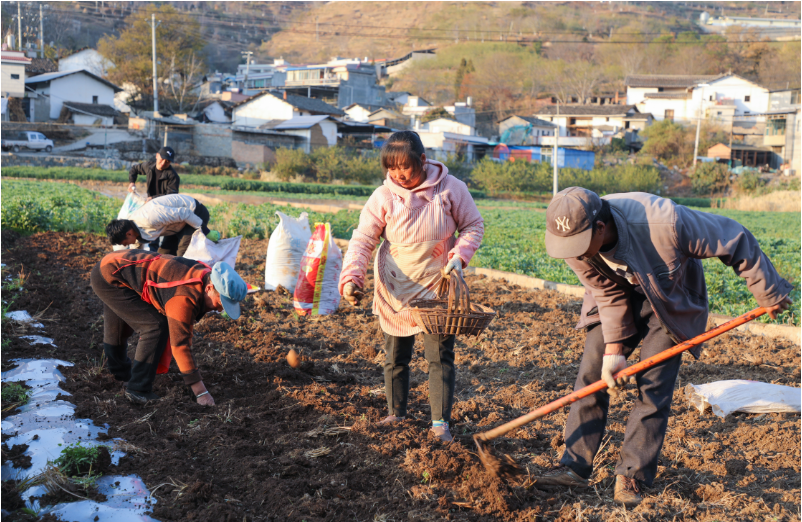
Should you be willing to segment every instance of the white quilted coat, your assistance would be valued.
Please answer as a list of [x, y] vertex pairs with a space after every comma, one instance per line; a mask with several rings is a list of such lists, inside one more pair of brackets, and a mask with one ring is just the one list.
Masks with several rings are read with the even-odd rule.
[[203, 220], [194, 213], [197, 203], [195, 199], [189, 196], [177, 194], [172, 194], [156, 198], [151, 200], [128, 217], [139, 229], [141, 237], [144, 242], [154, 241], [162, 236], [176, 234], [187, 224], [195, 228], [200, 228]]

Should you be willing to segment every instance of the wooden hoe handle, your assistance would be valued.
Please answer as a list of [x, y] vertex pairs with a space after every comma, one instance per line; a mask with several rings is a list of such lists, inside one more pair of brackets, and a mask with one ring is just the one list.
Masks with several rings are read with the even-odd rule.
[[[718, 326], [700, 335], [626, 368], [615, 375], [615, 379], [632, 376], [674, 357], [689, 349], [763, 315], [767, 313], [766, 309], [761, 306], [751, 311]], [[534, 410], [529, 413], [491, 430], [474, 436], [477, 441], [486, 442], [504, 435], [513, 430], [560, 409], [576, 401], [608, 388], [607, 384], [602, 379], [596, 382]]]

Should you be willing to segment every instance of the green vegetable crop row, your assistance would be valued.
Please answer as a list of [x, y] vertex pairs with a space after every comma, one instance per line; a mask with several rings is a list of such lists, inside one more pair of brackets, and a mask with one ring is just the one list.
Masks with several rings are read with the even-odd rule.
[[[320, 194], [331, 194], [369, 197], [375, 191], [375, 186], [271, 182], [241, 179], [224, 176], [185, 174], [180, 175], [182, 184], [191, 184], [217, 187], [224, 190], [266, 192], [315, 195]], [[124, 171], [110, 171], [99, 169], [72, 167], [54, 167], [48, 168], [11, 166], [3, 169], [2, 176], [8, 178], [58, 179], [69, 180], [110, 181], [122, 183], [126, 183], [128, 179], [128, 173]], [[484, 198], [485, 194], [480, 191], [471, 190], [473, 198]]]
[[[117, 215], [121, 202], [72, 185], [7, 180], [2, 182], [2, 226], [35, 231], [54, 230], [101, 232], [106, 223]], [[485, 237], [471, 264], [477, 266], [524, 274], [561, 283], [578, 284], [577, 278], [563, 261], [552, 259], [546, 254], [544, 245], [545, 213], [529, 207], [517, 209], [512, 205], [496, 208], [480, 205], [485, 222]], [[800, 216], [795, 213], [750, 212], [714, 209], [704, 210], [732, 218], [743, 224], [755, 235], [781, 275], [791, 282], [794, 288], [791, 296], [794, 301], [793, 309], [783, 315], [778, 322], [800, 325]], [[266, 239], [279, 222], [274, 213], [278, 210], [292, 216], [297, 216], [304, 210], [269, 204], [254, 205], [240, 204], [210, 206], [211, 226], [222, 231], [228, 237], [239, 235], [254, 239]], [[741, 315], [757, 306], [744, 281], [717, 259], [704, 260], [711, 312], [727, 315]], [[349, 238], [359, 219], [359, 211], [342, 211], [335, 213], [320, 213], [308, 211], [310, 224], [329, 221], [335, 237]]]

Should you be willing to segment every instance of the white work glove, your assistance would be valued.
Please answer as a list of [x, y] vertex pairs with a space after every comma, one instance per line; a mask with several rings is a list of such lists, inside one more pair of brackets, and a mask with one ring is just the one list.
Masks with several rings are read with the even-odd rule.
[[614, 375], [627, 367], [626, 356], [615, 354], [605, 354], [603, 357], [603, 363], [601, 373], [601, 377], [608, 386], [607, 392], [614, 397], [623, 392], [623, 388], [630, 382], [634, 382], [634, 376], [628, 377], [620, 377], [617, 381], [614, 377]]
[[343, 296], [350, 304], [354, 306], [358, 306], [364, 294], [361, 289], [357, 287], [355, 283], [349, 282], [344, 285], [343, 290]]
[[130, 183], [128, 187], [128, 192], [135, 192], [136, 188], [136, 187], [135, 183]]
[[449, 274], [452, 270], [456, 270], [458, 272], [462, 275], [463, 263], [462, 259], [458, 256], [454, 255], [445, 267], [444, 272], [445, 274]]

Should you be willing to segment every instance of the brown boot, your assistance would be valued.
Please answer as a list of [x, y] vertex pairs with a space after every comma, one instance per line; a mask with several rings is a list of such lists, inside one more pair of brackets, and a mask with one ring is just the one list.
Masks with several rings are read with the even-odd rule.
[[634, 507], [640, 504], [643, 500], [641, 487], [637, 479], [627, 477], [620, 475], [616, 475], [616, 481], [614, 491], [614, 501], [627, 507]]
[[561, 486], [574, 487], [588, 487], [588, 480], [581, 477], [568, 466], [561, 466], [547, 472], [536, 478], [535, 485]]

